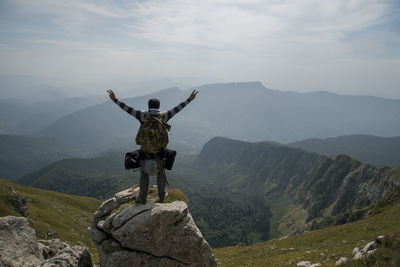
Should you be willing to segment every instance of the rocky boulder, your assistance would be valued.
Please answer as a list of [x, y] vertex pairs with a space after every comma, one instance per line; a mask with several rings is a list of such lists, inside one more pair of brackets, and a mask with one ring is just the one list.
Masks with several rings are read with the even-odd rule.
[[361, 260], [365, 258], [368, 258], [374, 255], [382, 243], [382, 240], [386, 237], [384, 236], [378, 236], [378, 238], [374, 241], [372, 241], [365, 245], [363, 248], [355, 247], [352, 253], [353, 255], [353, 260]]
[[[115, 197], [104, 202], [94, 216], [92, 225], [88, 230], [90, 237], [96, 244], [99, 254], [100, 266], [213, 266], [217, 265], [210, 247], [195, 224], [186, 204], [180, 200], [170, 203], [152, 203], [144, 205], [131, 205], [122, 209], [120, 206], [132, 199], [134, 192], [130, 191], [119, 192]], [[120, 210], [111, 214], [114, 209]]]
[[30, 228], [29, 224], [26, 218], [22, 217], [7, 216], [0, 218], [0, 266], [29, 266], [25, 264], [28, 263], [32, 266], [40, 265], [44, 260], [44, 259], [39, 248], [34, 229]]
[[59, 266], [66, 267], [92, 267], [91, 257], [87, 249], [83, 247], [77, 246], [72, 247], [65, 243], [58, 240], [37, 240], [35, 230], [30, 227], [27, 219], [23, 217], [6, 216], [0, 218], [0, 266], [16, 267], [23, 266], [30, 266], [53, 267]]
[[83, 247], [79, 246], [67, 246], [63, 249], [58, 251], [54, 256], [50, 258], [45, 260], [39, 267], [92, 267], [91, 255], [87, 249]]
[[298, 265], [295, 266], [302, 267], [319, 267], [322, 265], [319, 263], [314, 263], [314, 264], [308, 261], [302, 261], [296, 264]]

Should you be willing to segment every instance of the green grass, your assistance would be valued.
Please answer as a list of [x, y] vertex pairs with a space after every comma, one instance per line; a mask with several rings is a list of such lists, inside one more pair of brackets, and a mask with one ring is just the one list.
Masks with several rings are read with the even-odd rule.
[[[300, 235], [288, 237], [281, 240], [277, 239], [250, 246], [234, 247], [229, 247], [214, 249], [214, 254], [218, 260], [219, 266], [294, 266], [301, 261], [309, 261], [313, 263], [319, 262], [324, 266], [335, 266], [335, 262], [342, 256], [352, 258], [352, 252], [355, 246], [360, 247], [371, 241], [375, 240], [377, 236], [386, 234], [395, 236], [392, 246], [383, 247], [380, 252], [378, 259], [368, 265], [350, 265], [353, 266], [384, 266], [381, 261], [390, 262], [397, 262], [400, 256], [393, 252], [400, 246], [396, 241], [400, 232], [400, 201], [397, 200], [384, 207], [375, 210], [374, 214], [368, 218], [348, 224], [307, 232]], [[397, 266], [388, 264], [387, 266]], [[327, 256], [321, 256], [322, 253]]]
[[168, 194], [165, 200], [165, 203], [171, 203], [175, 201], [182, 201], [186, 203], [187, 204], [189, 204], [189, 200], [187, 196], [180, 190], [178, 189], [173, 188], [171, 189], [167, 189], [167, 192]]
[[273, 238], [279, 235], [280, 232], [279, 227], [280, 224], [282, 219], [289, 210], [290, 203], [290, 199], [288, 198], [283, 198], [278, 201], [278, 197], [274, 196], [275, 197], [270, 197], [266, 202], [270, 205], [271, 211], [273, 215], [270, 220], [270, 236]]

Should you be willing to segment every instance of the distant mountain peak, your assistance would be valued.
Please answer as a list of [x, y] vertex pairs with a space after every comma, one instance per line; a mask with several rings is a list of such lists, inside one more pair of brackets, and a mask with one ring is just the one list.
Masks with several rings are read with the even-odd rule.
[[240, 89], [254, 89], [271, 90], [267, 88], [259, 81], [254, 81], [252, 82], [240, 82], [222, 83], [206, 84], [199, 86], [193, 87], [192, 89], [200, 90], [209, 89], [215, 90], [216, 89], [225, 89], [229, 90]]

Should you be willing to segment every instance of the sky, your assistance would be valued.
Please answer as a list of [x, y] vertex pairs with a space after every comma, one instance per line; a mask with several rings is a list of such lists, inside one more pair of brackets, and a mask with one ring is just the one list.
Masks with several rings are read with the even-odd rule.
[[0, 0], [0, 75], [28, 75], [57, 86], [74, 87], [93, 92], [109, 89], [130, 91], [132, 95], [142, 93], [146, 90], [156, 90], [172, 86], [190, 87], [206, 83], [260, 81], [267, 87], [275, 90], [304, 92], [322, 90], [351, 95], [372, 95], [400, 99], [400, 0], [222, 0], [218, 1], [154, 0], [117, 0], [113, 1], [97, 0]]

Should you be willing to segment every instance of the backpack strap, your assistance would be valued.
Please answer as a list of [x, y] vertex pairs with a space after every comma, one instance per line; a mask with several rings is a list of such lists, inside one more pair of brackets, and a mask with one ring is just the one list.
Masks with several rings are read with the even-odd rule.
[[164, 113], [163, 112], [159, 112], [158, 115], [159, 119], [162, 120], [163, 120]]

